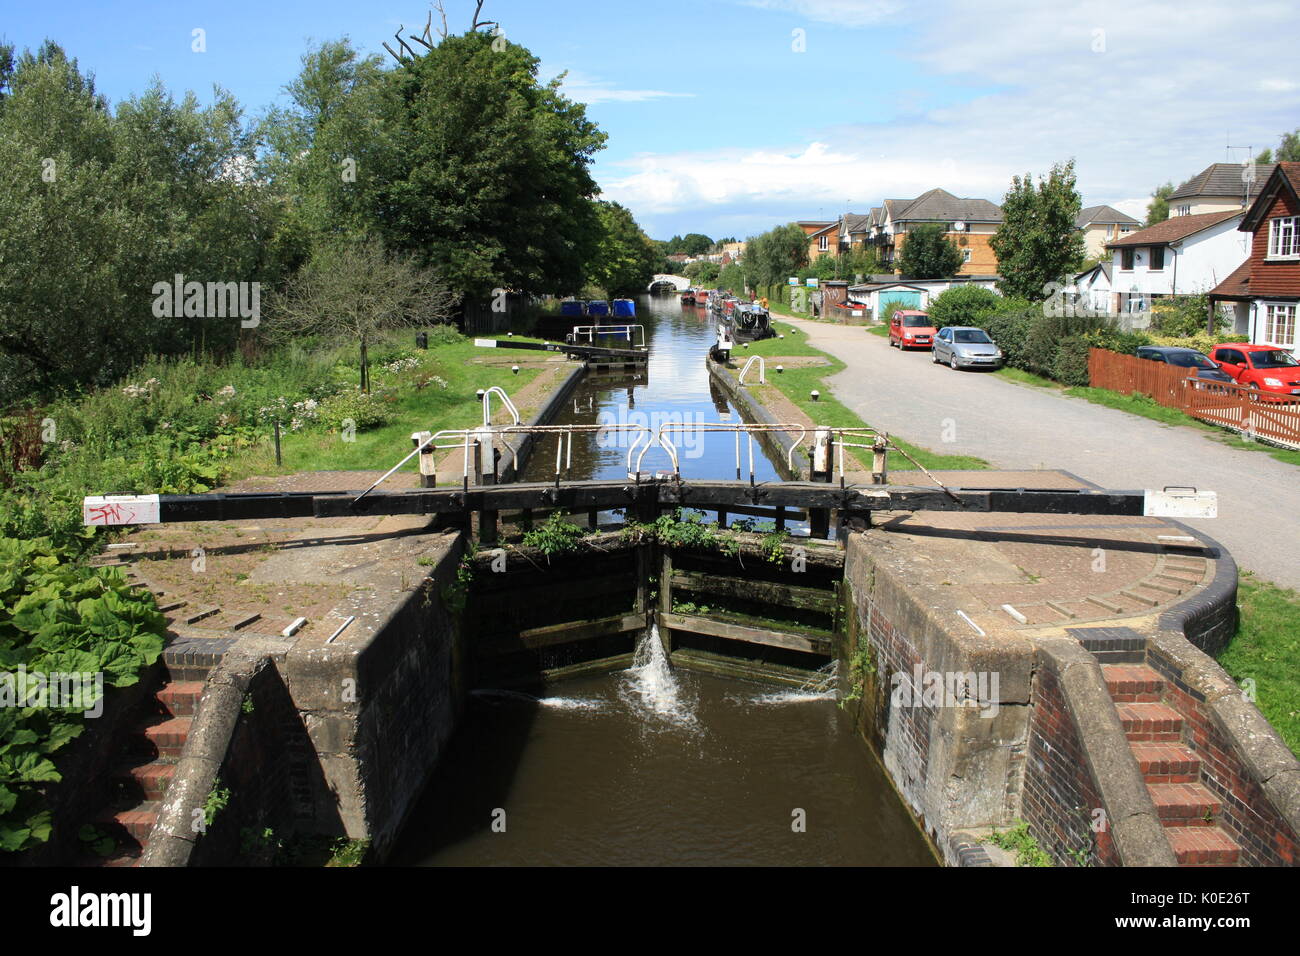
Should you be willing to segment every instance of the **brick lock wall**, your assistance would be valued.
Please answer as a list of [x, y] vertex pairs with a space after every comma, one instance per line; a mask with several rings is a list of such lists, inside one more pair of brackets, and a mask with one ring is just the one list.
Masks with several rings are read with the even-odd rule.
[[1230, 834], [1241, 847], [1241, 865], [1274, 866], [1295, 865], [1300, 858], [1297, 834], [1277, 812], [1257, 781], [1252, 778], [1241, 756], [1211, 714], [1204, 696], [1184, 681], [1181, 668], [1154, 647], [1149, 647], [1146, 662], [1166, 679], [1165, 697], [1184, 717], [1184, 745], [1195, 752], [1202, 762], [1202, 783], [1222, 800], [1223, 807], [1215, 822]]
[[1100, 795], [1088, 767], [1076, 725], [1067, 705], [1057, 676], [1050, 668], [1042, 667], [1035, 673], [1032, 717], [1030, 722], [1028, 755], [1025, 765], [1022, 788], [1022, 815], [1040, 844], [1059, 864], [1074, 863], [1067, 851], [1086, 851], [1089, 866], [1116, 866], [1121, 864], [1108, 827], [1093, 833], [1093, 809], [1102, 807]]
[[914, 666], [924, 663], [915, 647], [892, 624], [874, 603], [867, 601], [867, 625], [876, 669], [874, 706], [878, 731], [878, 744], [901, 792], [919, 809], [923, 806], [921, 796], [927, 777], [933, 708], [924, 706], [893, 706], [894, 674], [911, 689], [911, 700], [918, 701], [921, 688], [911, 687]]

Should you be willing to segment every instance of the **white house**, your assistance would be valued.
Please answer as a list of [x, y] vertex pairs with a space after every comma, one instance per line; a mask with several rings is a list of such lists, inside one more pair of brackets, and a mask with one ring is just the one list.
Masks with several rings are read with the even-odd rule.
[[1111, 286], [1112, 262], [1102, 262], [1092, 268], [1075, 276], [1072, 288], [1065, 290], [1073, 294], [1075, 302], [1091, 312], [1105, 313], [1110, 310], [1112, 303], [1112, 291]]
[[1111, 311], [1123, 314], [1147, 313], [1154, 299], [1174, 295], [1187, 295], [1210, 291], [1232, 274], [1250, 255], [1251, 236], [1238, 231], [1245, 210], [1176, 216], [1106, 244], [1112, 254], [1111, 271]]

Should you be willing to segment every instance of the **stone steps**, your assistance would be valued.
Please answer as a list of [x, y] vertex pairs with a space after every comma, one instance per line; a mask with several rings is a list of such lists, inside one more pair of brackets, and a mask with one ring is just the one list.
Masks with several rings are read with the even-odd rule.
[[139, 720], [123, 745], [127, 756], [113, 771], [113, 802], [98, 813], [92, 823], [117, 842], [117, 848], [108, 857], [84, 857], [80, 863], [89, 866], [135, 866], [142, 855], [157, 819], [162, 800], [176, 770], [176, 763], [189, 737], [192, 720], [203, 692], [204, 682], [191, 679], [167, 680], [143, 703]]
[[1240, 861], [1240, 845], [1214, 821], [1222, 809], [1222, 802], [1202, 781], [1202, 759], [1183, 741], [1185, 721], [1182, 713], [1165, 701], [1165, 678], [1146, 664], [1102, 664], [1104, 679], [1170, 845], [1180, 866], [1236, 866]]

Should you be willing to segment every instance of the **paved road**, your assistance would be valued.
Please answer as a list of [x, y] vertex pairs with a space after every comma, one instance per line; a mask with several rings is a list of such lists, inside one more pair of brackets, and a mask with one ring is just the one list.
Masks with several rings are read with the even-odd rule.
[[1300, 589], [1300, 469], [1263, 453], [1230, 448], [1191, 428], [1167, 425], [1041, 389], [1017, 385], [982, 372], [958, 372], [933, 363], [929, 351], [901, 353], [888, 347], [887, 340], [856, 327], [784, 319], [808, 335], [811, 344], [844, 360], [848, 368], [827, 380], [838, 398], [870, 424], [937, 452], [977, 455], [999, 469], [1062, 468], [1107, 488], [1125, 489], [1189, 485], [1219, 493], [1219, 518], [1186, 521], [1225, 545], [1242, 567], [1285, 587]]

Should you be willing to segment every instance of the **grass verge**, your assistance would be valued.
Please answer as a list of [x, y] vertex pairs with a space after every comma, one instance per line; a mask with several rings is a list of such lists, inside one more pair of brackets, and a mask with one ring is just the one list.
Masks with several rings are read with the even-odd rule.
[[1003, 368], [993, 374], [1017, 384], [1057, 391], [1070, 396], [1169, 425], [1191, 427], [1229, 447], [1242, 450], [1265, 452], [1277, 460], [1294, 465], [1300, 465], [1300, 451], [1275, 447], [1259, 441], [1250, 441], [1229, 430], [1202, 421], [1179, 410], [1164, 406], [1142, 393], [1127, 395], [1105, 389], [1086, 387], [1067, 387], [1051, 380], [1019, 369]]
[[[795, 333], [788, 327], [780, 330], [785, 339], [767, 339], [732, 353], [733, 363], [742, 367], [747, 353], [768, 356], [816, 356], [825, 359], [824, 364], [786, 369], [778, 374], [770, 362], [767, 369], [767, 386], [753, 386], [752, 391], [762, 402], [763, 391], [774, 388], [799, 408], [813, 423], [830, 427], [872, 427], [836, 398], [824, 380], [847, 367], [842, 361], [807, 344], [805, 335]], [[891, 440], [925, 468], [951, 470], [982, 470], [989, 467], [988, 462], [980, 458], [963, 455], [942, 455], [892, 436]], [[908, 470], [913, 465], [901, 456], [890, 456], [887, 466], [891, 470]], [[859, 464], [870, 470], [870, 452], [853, 450]], [[812, 390], [819, 391], [819, 399], [813, 402], [811, 395]]]
[[1300, 658], [1300, 594], [1260, 580], [1248, 571], [1240, 576], [1238, 598], [1241, 616], [1238, 632], [1218, 658], [1218, 662], [1238, 684], [1248, 680], [1254, 681], [1257, 706], [1295, 755], [1300, 756], [1300, 671], [1295, 664]]

